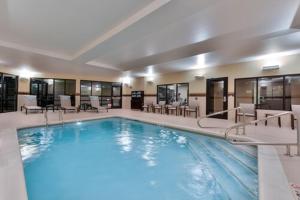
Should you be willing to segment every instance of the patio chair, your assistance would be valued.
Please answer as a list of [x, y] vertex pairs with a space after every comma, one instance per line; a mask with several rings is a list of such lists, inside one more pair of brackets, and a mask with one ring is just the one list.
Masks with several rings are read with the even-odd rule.
[[97, 112], [101, 111], [102, 110], [108, 112], [108, 107], [104, 107], [100, 105], [99, 101], [99, 97], [97, 96], [90, 96], [90, 99], [91, 107], [93, 110], [97, 110]]
[[177, 117], [178, 113], [178, 110], [180, 103], [181, 102], [174, 102], [170, 105], [167, 105], [166, 109], [167, 107], [167, 114], [173, 114], [174, 110]]
[[147, 110], [145, 111], [150, 112], [151, 107], [152, 109], [153, 103], [153, 102], [148, 100], [148, 101], [145, 102], [143, 106], [142, 105], [143, 111]]
[[42, 111], [43, 114], [43, 108], [39, 106], [37, 106], [37, 97], [34, 95], [24, 95], [24, 104], [25, 105], [21, 106], [21, 112], [24, 108], [25, 110], [26, 116], [28, 113], [28, 111]]
[[240, 122], [240, 117], [244, 115], [244, 112], [246, 117], [251, 117], [255, 119], [256, 121], [257, 117], [257, 114], [255, 106], [255, 104], [241, 103], [240, 104], [240, 109], [237, 110], [236, 115], [235, 121], [237, 124], [237, 120], [238, 118]]
[[77, 108], [73, 106], [71, 106], [71, 97], [66, 95], [62, 95], [58, 96], [60, 97], [60, 106], [63, 111], [64, 109], [64, 113], [66, 113], [66, 111], [77, 111]]
[[189, 116], [192, 114], [190, 113], [195, 113], [195, 118], [197, 118], [199, 113], [199, 107], [197, 103], [195, 102], [190, 102], [190, 103], [189, 105], [185, 107], [184, 116], [187, 116], [185, 115]]
[[154, 106], [154, 113], [156, 113], [156, 111], [160, 112], [162, 115], [164, 107], [166, 103], [166, 101], [159, 101], [159, 103], [155, 105]]

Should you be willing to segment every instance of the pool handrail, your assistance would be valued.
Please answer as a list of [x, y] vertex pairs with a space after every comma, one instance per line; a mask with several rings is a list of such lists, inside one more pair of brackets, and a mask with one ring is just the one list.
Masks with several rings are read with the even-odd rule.
[[284, 112], [271, 116], [262, 119], [254, 120], [249, 122], [245, 122], [241, 124], [237, 124], [230, 127], [225, 130], [225, 139], [231, 143], [237, 145], [252, 145], [250, 146], [258, 145], [267, 145], [282, 146], [286, 146], [287, 152], [286, 154], [290, 156], [291, 156], [291, 152], [290, 147], [293, 146], [297, 146], [297, 156], [300, 156], [300, 127], [298, 122], [297, 125], [297, 142], [293, 143], [289, 143], [273, 142], [262, 142], [236, 141], [232, 140], [229, 138], [230, 132], [231, 130], [236, 129], [237, 129], [242, 126], [245, 129], [246, 126], [256, 124], [262, 122], [264, 122], [270, 119], [273, 119], [278, 118], [282, 116], [289, 115], [294, 115], [293, 112], [289, 111], [285, 112]]
[[[201, 128], [223, 128], [225, 127], [209, 126], [205, 126], [201, 124], [201, 121], [204, 119], [218, 115], [231, 112], [232, 111], [236, 111], [240, 109], [241, 109], [241, 107], [237, 107], [235, 108], [226, 110], [217, 112], [211, 114], [205, 115], [207, 116], [202, 117], [198, 120], [197, 121], [198, 126]], [[241, 111], [243, 114], [243, 122], [245, 122], [245, 118], [246, 114], [242, 109]]]

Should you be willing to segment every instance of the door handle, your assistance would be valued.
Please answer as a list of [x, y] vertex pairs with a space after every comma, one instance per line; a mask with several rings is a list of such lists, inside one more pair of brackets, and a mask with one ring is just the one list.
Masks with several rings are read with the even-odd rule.
[[227, 97], [225, 95], [223, 98], [223, 102], [227, 102]]

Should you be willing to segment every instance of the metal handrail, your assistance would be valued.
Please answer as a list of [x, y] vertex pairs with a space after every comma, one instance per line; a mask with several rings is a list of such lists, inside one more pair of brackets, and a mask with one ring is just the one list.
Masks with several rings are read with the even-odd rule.
[[273, 119], [278, 118], [282, 116], [289, 115], [293, 115], [293, 113], [289, 111], [290, 112], [285, 112], [271, 116], [261, 119], [252, 121], [250, 122], [239, 124], [234, 125], [226, 129], [225, 134], [225, 139], [229, 141], [231, 143], [237, 145], [267, 145], [282, 146], [286, 146], [287, 152], [286, 154], [290, 156], [291, 154], [290, 146], [297, 146], [297, 156], [300, 156], [300, 132], [299, 121], [297, 124], [297, 142], [293, 143], [289, 143], [271, 142], [240, 142], [229, 140], [229, 135], [231, 130], [236, 129], [242, 126], [245, 128], [246, 126], [259, 123], [260, 122], [264, 122], [270, 119]]
[[204, 119], [218, 115], [231, 112], [231, 111], [235, 111], [241, 109], [241, 110], [243, 114], [243, 121], [245, 121], [245, 115], [246, 113], [240, 108], [242, 107], [237, 107], [235, 108], [226, 110], [218, 112], [216, 112], [211, 114], [205, 115], [207, 116], [202, 117], [198, 120], [197, 121], [198, 126], [201, 128], [223, 128], [225, 127], [220, 127], [214, 126], [216, 127], [209, 126], [205, 126], [201, 124], [201, 121]]
[[61, 121], [61, 124], [64, 125], [63, 111], [63, 110], [60, 109], [59, 112], [59, 121]]
[[48, 111], [46, 109], [44, 114], [45, 122], [46, 127], [48, 127]]

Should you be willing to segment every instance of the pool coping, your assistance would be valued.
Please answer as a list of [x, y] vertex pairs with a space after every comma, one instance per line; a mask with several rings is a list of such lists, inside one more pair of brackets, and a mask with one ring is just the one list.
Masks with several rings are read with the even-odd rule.
[[[259, 199], [267, 200], [271, 199], [274, 200], [278, 199], [293, 200], [293, 196], [277, 152], [273, 146], [258, 146], [258, 169]], [[13, 155], [13, 162], [15, 166], [15, 170], [8, 169], [9, 173], [1, 172], [3, 168], [0, 166], [0, 186], [2, 185], [5, 187], [0, 187], [0, 199], [21, 200], [28, 200], [27, 196], [24, 172], [23, 169], [23, 163], [21, 157], [17, 136], [17, 131], [22, 129], [40, 127], [45, 127], [45, 124], [36, 124], [34, 125], [18, 127], [14, 129], [7, 129], [0, 132], [5, 132], [4, 134], [0, 134], [0, 138], [6, 135], [9, 142], [8, 149]], [[135, 117], [112, 114], [108, 116], [98, 116], [78, 119], [66, 120], [65, 124], [78, 122], [79, 121], [90, 121], [111, 118], [121, 118], [148, 123], [160, 126], [177, 129], [181, 130], [214, 137], [223, 138], [225, 137], [213, 131], [209, 131], [206, 129], [199, 129], [167, 123], [168, 122], [159, 122]], [[8, 188], [8, 183], [2, 182], [4, 178], [13, 172], [15, 172], [16, 176], [11, 185], [18, 187], [18, 189], [14, 188]], [[58, 121], [49, 122], [49, 126], [62, 124]], [[243, 139], [250, 141], [254, 141], [253, 139], [243, 136]], [[1, 142], [0, 144], [0, 157], [1, 155]], [[12, 177], [7, 177], [7, 181]]]

